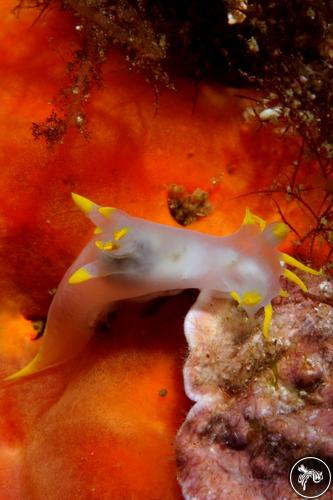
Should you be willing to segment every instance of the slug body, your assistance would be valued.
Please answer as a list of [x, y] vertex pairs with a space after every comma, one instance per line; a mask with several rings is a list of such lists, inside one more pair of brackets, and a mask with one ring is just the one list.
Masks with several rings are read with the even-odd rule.
[[297, 276], [282, 265], [281, 260], [313, 274], [319, 273], [278, 251], [275, 247], [287, 236], [288, 227], [280, 222], [268, 224], [247, 210], [242, 226], [236, 233], [225, 237], [211, 236], [186, 229], [176, 228], [132, 217], [120, 210], [109, 207], [102, 207], [81, 196], [73, 194], [73, 200], [96, 226], [95, 234], [66, 273], [59, 285], [49, 310], [45, 331], [39, 353], [26, 367], [6, 379], [13, 380], [35, 373], [68, 360], [80, 352], [94, 333], [94, 325], [103, 311], [109, 311], [118, 301], [164, 294], [173, 290], [192, 288], [213, 290], [217, 294], [232, 297], [251, 317], [263, 306], [265, 313], [263, 332], [267, 337], [272, 312], [271, 299], [284, 293], [280, 287], [280, 277], [284, 275], [306, 290], [305, 285]]

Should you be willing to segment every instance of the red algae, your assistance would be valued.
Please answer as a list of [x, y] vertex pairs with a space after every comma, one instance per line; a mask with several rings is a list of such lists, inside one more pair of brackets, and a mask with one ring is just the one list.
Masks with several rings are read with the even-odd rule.
[[[0, 164], [0, 286], [1, 308], [0, 324], [1, 372], [4, 376], [24, 364], [39, 346], [30, 340], [34, 329], [23, 317], [45, 317], [55, 286], [93, 231], [91, 225], [71, 204], [70, 192], [75, 191], [105, 205], [114, 205], [136, 215], [176, 226], [167, 208], [167, 191], [170, 184], [184, 185], [189, 192], [199, 188], [209, 193], [214, 210], [210, 216], [193, 224], [191, 228], [214, 234], [228, 234], [239, 226], [247, 205], [267, 219], [279, 219], [276, 207], [268, 198], [236, 198], [239, 194], [263, 189], [272, 183], [284, 164], [290, 165], [298, 152], [299, 142], [290, 138], [283, 144], [270, 128], [244, 123], [243, 112], [248, 102], [236, 96], [236, 91], [205, 85], [200, 86], [199, 94], [189, 82], [177, 81], [178, 92], [161, 91], [159, 109], [156, 114], [153, 90], [139, 76], [128, 73], [120, 54], [112, 53], [104, 69], [104, 84], [88, 105], [90, 120], [90, 138], [86, 139], [72, 130], [53, 151], [31, 138], [31, 123], [42, 119], [52, 111], [50, 101], [63, 84], [64, 58], [77, 48], [71, 17], [51, 9], [33, 26], [35, 13], [22, 11], [19, 20], [10, 13], [16, 2], [5, 0], [0, 24], [1, 55]], [[157, 314], [143, 318], [137, 305], [122, 311], [112, 324], [112, 331], [103, 337], [97, 336], [82, 357], [63, 367], [13, 386], [1, 387], [1, 412], [0, 481], [0, 496], [8, 499], [119, 498], [153, 498], [167, 500], [181, 497], [176, 481], [174, 437], [189, 404], [182, 388], [181, 367], [186, 348], [182, 333], [182, 320], [194, 299], [186, 295], [170, 299]], [[281, 203], [289, 220], [296, 220], [296, 206], [282, 199]], [[294, 221], [299, 230], [306, 228], [308, 219]], [[164, 398], [159, 395], [165, 387], [168, 393]]]

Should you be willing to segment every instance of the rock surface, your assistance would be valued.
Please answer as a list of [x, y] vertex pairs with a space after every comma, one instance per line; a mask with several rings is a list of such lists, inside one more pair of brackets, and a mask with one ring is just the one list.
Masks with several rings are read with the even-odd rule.
[[[269, 340], [265, 340], [261, 333], [261, 314], [252, 322], [230, 300], [213, 298], [208, 292], [202, 292], [186, 318], [185, 331], [190, 351], [184, 370], [186, 394], [195, 402], [178, 434], [177, 441], [178, 475], [185, 499], [208, 500], [246, 498], [250, 500], [298, 498], [291, 489], [288, 478], [290, 469], [297, 459], [311, 455], [321, 458], [332, 467], [333, 461], [333, 307], [329, 304], [333, 286], [330, 280], [312, 279], [310, 286], [311, 298], [290, 289], [290, 299], [276, 299]], [[326, 500], [333, 497], [330, 489], [322, 498]]]

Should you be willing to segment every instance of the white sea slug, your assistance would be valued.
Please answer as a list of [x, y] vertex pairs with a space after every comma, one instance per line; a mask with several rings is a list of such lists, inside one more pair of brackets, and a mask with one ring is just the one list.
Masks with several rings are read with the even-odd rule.
[[99, 316], [122, 300], [161, 295], [169, 291], [191, 288], [206, 289], [234, 298], [250, 317], [264, 307], [263, 335], [267, 337], [272, 314], [271, 300], [275, 297], [286, 294], [281, 290], [280, 277], [284, 276], [306, 290], [305, 284], [291, 271], [282, 265], [280, 261], [317, 276], [318, 272], [302, 264], [290, 256], [277, 250], [276, 246], [284, 240], [288, 232], [287, 226], [280, 222], [266, 224], [264, 220], [254, 215], [247, 209], [245, 218], [239, 230], [230, 236], [220, 237], [164, 225], [133, 217], [118, 209], [100, 206], [77, 194], [71, 194], [74, 201], [96, 226], [94, 235], [64, 276], [58, 287], [50, 307], [39, 353], [29, 364], [6, 380], [15, 380], [59, 364], [75, 356], [84, 348], [94, 332], [94, 327]]

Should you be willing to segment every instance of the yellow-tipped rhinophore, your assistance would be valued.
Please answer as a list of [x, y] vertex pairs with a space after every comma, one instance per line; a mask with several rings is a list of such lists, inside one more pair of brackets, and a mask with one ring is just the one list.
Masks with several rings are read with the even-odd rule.
[[72, 198], [77, 207], [81, 210], [86, 214], [89, 214], [97, 205], [89, 199], [75, 193], [71, 193]]
[[285, 269], [283, 273], [284, 276], [291, 281], [301, 288], [304, 292], [307, 292], [308, 290], [305, 284], [296, 274], [291, 271], [287, 269]]
[[77, 284], [85, 282], [94, 277], [89, 273], [85, 267], [82, 267], [73, 273], [70, 277], [68, 281], [69, 284]]
[[263, 334], [265, 338], [268, 338], [268, 334], [272, 318], [273, 308], [272, 310], [272, 305], [273, 304], [269, 303], [264, 307], [264, 315], [263, 330]]
[[286, 291], [282, 289], [280, 289], [279, 294], [280, 297], [287, 298], [289, 297], [289, 293]]
[[323, 274], [322, 270], [318, 271], [313, 269], [310, 267], [305, 265], [296, 259], [285, 253], [281, 252], [280, 254], [281, 258], [285, 263], [305, 272], [307, 272], [310, 274], [318, 276]]

